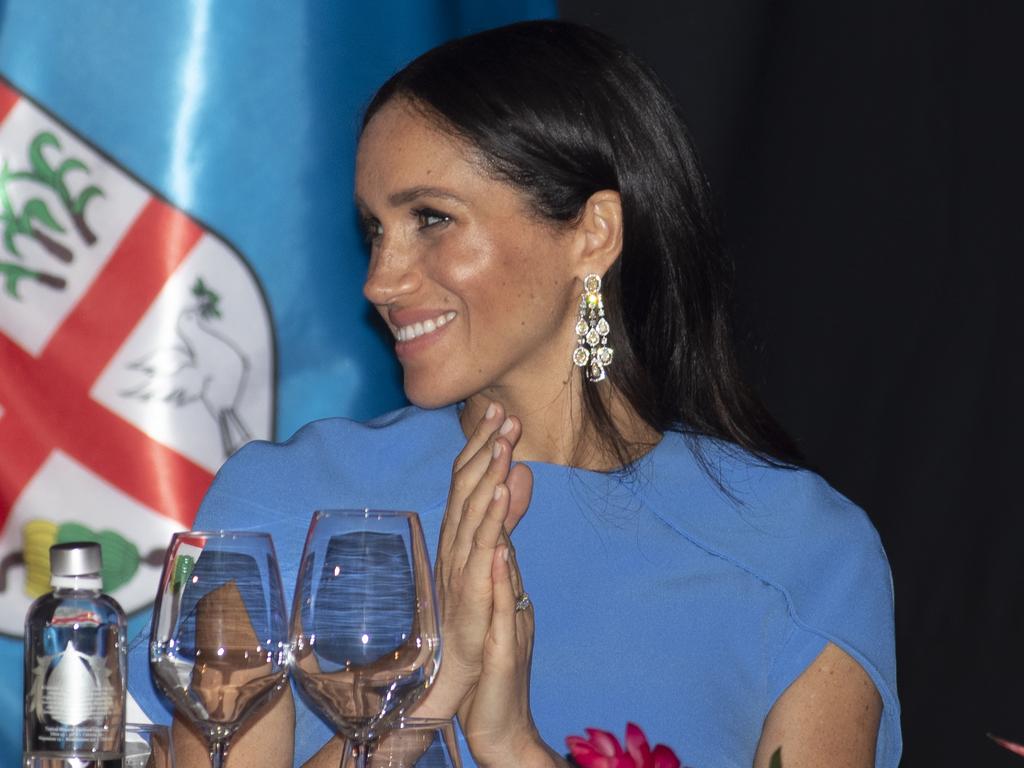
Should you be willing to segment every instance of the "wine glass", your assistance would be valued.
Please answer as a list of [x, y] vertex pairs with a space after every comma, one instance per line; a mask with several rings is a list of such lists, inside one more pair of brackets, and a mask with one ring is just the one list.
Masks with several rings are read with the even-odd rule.
[[156, 684], [207, 738], [213, 768], [222, 768], [230, 741], [245, 719], [280, 692], [287, 678], [288, 640], [283, 589], [271, 537], [266, 533], [218, 531], [174, 533], [167, 553], [154, 610], [150, 647], [150, 666]]
[[370, 745], [421, 697], [437, 673], [441, 656], [440, 625], [430, 563], [418, 517], [414, 512], [359, 510], [321, 510], [313, 515], [300, 564], [291, 619], [292, 671], [298, 685], [314, 708], [353, 744], [353, 767], [365, 768]]
[[[448, 719], [434, 719], [406, 717], [395, 721], [373, 748], [366, 764], [371, 768], [462, 768], [452, 721]], [[357, 750], [350, 742], [346, 741], [340, 768], [355, 768]]]
[[128, 723], [125, 727], [125, 739], [123, 768], [174, 768], [175, 762], [169, 726], [154, 724], [142, 724]]

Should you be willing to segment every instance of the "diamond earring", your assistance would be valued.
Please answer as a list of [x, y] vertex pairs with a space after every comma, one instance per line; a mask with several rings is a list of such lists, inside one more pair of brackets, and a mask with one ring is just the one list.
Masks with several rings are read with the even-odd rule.
[[600, 382], [606, 378], [605, 368], [612, 363], [613, 349], [606, 345], [610, 327], [605, 317], [601, 287], [601, 279], [599, 275], [592, 273], [585, 276], [583, 283], [584, 289], [580, 297], [578, 318], [575, 328], [577, 336], [577, 345], [571, 358], [577, 367], [587, 368], [586, 377], [592, 383]]

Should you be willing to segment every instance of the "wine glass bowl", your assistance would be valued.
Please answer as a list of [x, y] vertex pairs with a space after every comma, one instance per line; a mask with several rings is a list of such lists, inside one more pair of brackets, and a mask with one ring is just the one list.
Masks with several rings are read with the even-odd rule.
[[[393, 723], [381, 740], [375, 744], [367, 759], [367, 768], [462, 768], [452, 720], [403, 717]], [[340, 768], [356, 768], [357, 752], [351, 743], [346, 742]]]
[[433, 680], [440, 662], [440, 627], [430, 562], [416, 513], [366, 510], [324, 510], [314, 513], [300, 565], [291, 620], [292, 671], [297, 684], [316, 710], [352, 742], [362, 745], [377, 739], [390, 723], [403, 715], [423, 694]]
[[126, 727], [124, 751], [123, 768], [174, 768], [175, 762], [169, 726], [149, 723], [127, 723]]
[[214, 768], [222, 762], [229, 741], [248, 716], [270, 700], [286, 682], [289, 647], [282, 586], [271, 537], [263, 532], [182, 532], [174, 535], [167, 553], [154, 613], [150, 646], [150, 666], [156, 684], [200, 730], [209, 742]]

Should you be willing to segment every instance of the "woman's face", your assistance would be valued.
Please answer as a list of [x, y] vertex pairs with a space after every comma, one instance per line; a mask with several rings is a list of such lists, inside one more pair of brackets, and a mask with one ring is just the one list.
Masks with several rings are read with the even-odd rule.
[[356, 165], [356, 198], [370, 244], [370, 265], [364, 291], [394, 333], [396, 353], [403, 367], [406, 396], [417, 405], [434, 408], [481, 394], [506, 401], [534, 395], [540, 397], [565, 384], [571, 368], [578, 286], [571, 256], [576, 230], [554, 225], [533, 214], [525, 197], [510, 185], [490, 178], [475, 160], [468, 145], [440, 129], [400, 98], [382, 107], [366, 126], [360, 141]]

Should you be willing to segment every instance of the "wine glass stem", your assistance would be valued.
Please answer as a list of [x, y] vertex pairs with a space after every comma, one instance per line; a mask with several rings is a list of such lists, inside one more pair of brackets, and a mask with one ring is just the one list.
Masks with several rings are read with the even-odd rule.
[[[353, 768], [367, 768], [369, 765], [369, 758], [371, 751], [369, 742], [363, 741], [351, 743], [351, 755], [352, 761], [348, 764]], [[345, 768], [346, 765], [343, 759], [342, 768]]]
[[211, 741], [209, 751], [211, 763], [211, 768], [224, 768], [226, 761], [227, 749], [228, 745], [225, 739], [215, 739]]

